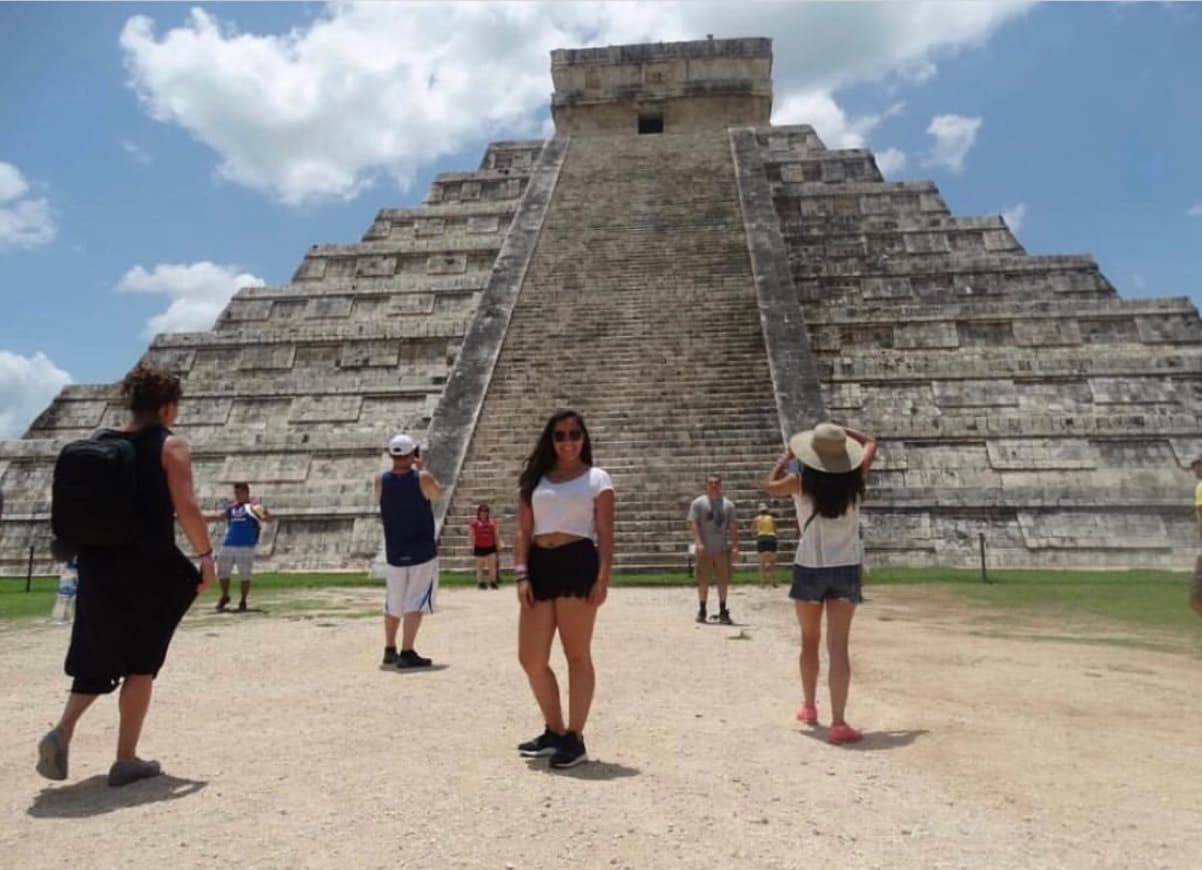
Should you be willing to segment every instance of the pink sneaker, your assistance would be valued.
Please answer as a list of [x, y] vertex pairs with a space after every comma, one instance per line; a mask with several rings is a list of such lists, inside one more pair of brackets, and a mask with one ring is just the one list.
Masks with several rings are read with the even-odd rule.
[[816, 706], [807, 705], [803, 702], [796, 712], [796, 717], [798, 721], [808, 725], [816, 724], [818, 719], [818, 714]]
[[828, 733], [828, 742], [832, 744], [848, 744], [857, 742], [862, 739], [862, 733], [848, 725], [844, 724], [842, 725], [832, 725]]

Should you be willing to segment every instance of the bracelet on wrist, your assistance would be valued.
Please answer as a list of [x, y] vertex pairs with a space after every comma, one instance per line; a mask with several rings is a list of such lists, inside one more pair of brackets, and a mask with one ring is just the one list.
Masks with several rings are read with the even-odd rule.
[[199, 554], [195, 557], [197, 561], [212, 560], [213, 558], [213, 550], [211, 549], [203, 553]]

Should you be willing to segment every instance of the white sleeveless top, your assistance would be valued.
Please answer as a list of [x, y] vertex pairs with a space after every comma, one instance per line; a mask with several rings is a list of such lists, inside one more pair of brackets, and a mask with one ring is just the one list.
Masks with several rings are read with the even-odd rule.
[[[817, 568], [859, 564], [863, 562], [863, 549], [860, 533], [860, 509], [858, 500], [854, 501], [843, 515], [832, 519], [814, 513], [814, 505], [808, 495], [795, 493], [794, 498], [799, 528], [805, 527], [798, 544], [794, 562], [801, 567]], [[812, 513], [814, 518], [806, 527]]]
[[614, 489], [611, 479], [606, 471], [598, 467], [590, 467], [588, 471], [573, 479], [562, 483], [553, 483], [545, 476], [540, 479], [532, 494], [531, 503], [534, 520], [534, 536], [558, 532], [596, 540], [594, 501], [601, 492]]

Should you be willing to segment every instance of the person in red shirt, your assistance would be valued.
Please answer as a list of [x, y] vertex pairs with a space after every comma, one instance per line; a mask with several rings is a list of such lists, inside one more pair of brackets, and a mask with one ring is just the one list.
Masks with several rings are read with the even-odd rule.
[[[502, 546], [497, 520], [491, 517], [489, 505], [483, 503], [478, 506], [476, 516], [468, 525], [475, 559], [477, 585], [479, 589], [497, 589], [499, 580], [499, 557], [498, 553]], [[485, 575], [490, 579], [486, 586]]]

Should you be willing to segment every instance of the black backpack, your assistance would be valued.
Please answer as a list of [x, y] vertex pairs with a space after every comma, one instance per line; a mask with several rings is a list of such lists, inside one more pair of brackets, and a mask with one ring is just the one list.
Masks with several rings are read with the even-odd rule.
[[71, 442], [62, 449], [57, 459], [53, 476], [51, 518], [53, 533], [59, 541], [77, 550], [82, 547], [115, 548], [132, 543], [136, 535], [136, 453], [133, 443], [125, 433], [102, 429], [90, 438]]

